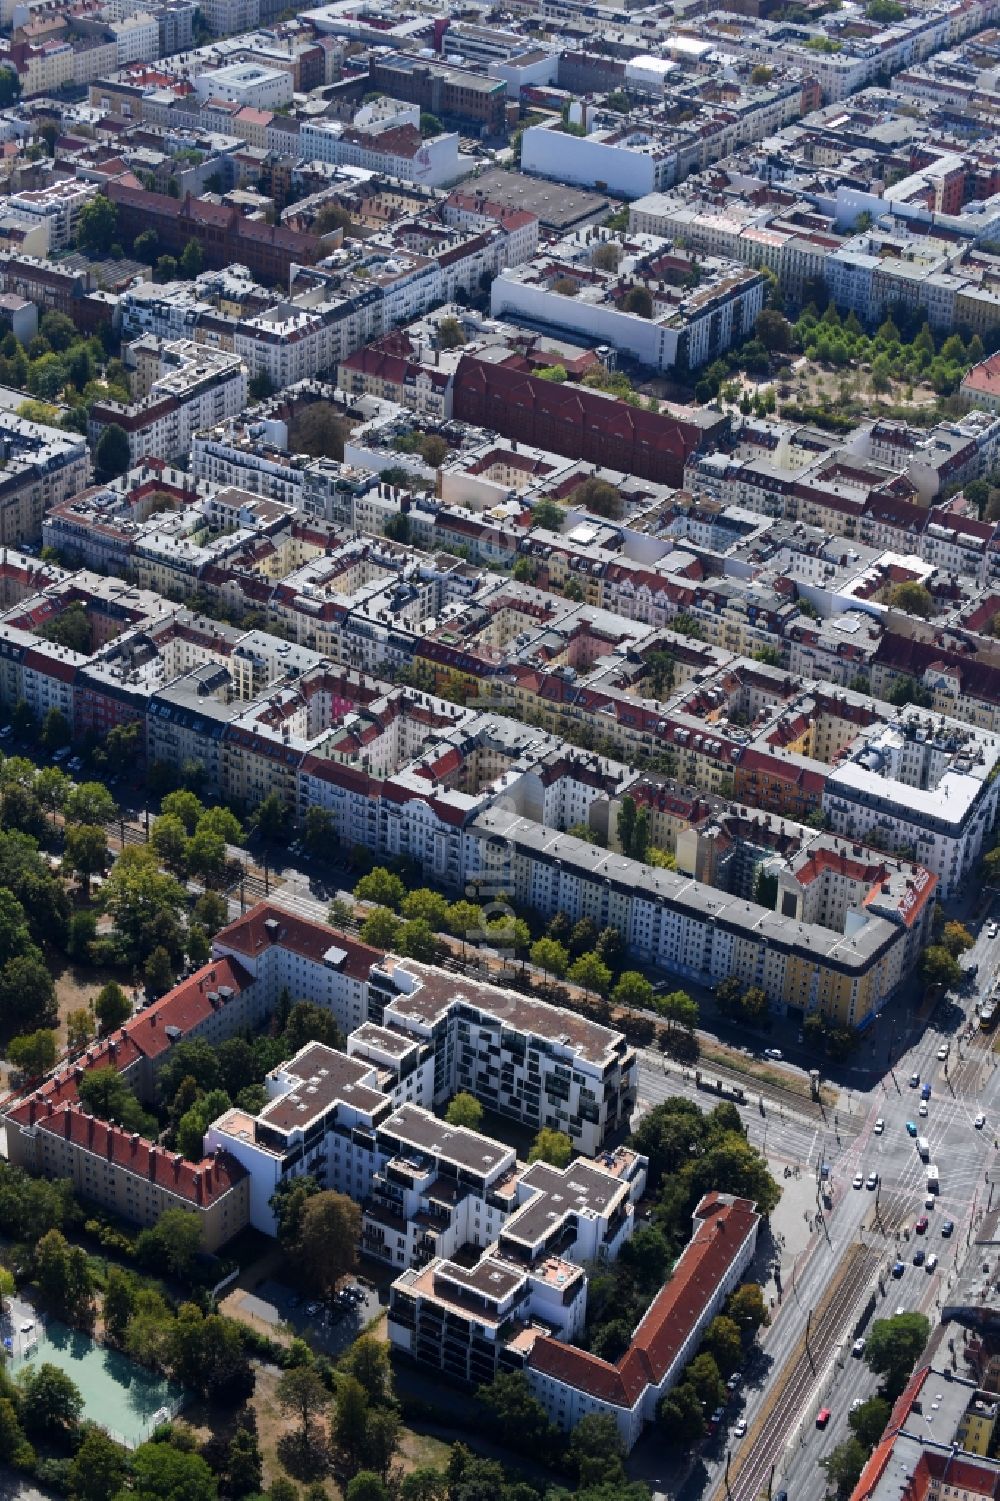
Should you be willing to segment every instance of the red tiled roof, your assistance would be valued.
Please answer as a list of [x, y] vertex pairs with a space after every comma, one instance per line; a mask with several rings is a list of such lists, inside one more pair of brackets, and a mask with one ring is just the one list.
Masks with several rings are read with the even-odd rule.
[[38, 1116], [35, 1122], [36, 1128], [71, 1141], [76, 1145], [199, 1206], [205, 1206], [221, 1198], [246, 1176], [244, 1168], [226, 1152], [195, 1162], [157, 1146], [139, 1136], [86, 1113], [77, 1103], [66, 1102]]
[[625, 1354], [614, 1364], [545, 1335], [536, 1339], [528, 1361], [530, 1367], [611, 1404], [633, 1408], [648, 1385], [659, 1386], [760, 1219], [751, 1200], [728, 1199], [714, 1192], [705, 1196], [694, 1211], [699, 1224], [668, 1281], [662, 1288], [639, 1325]]
[[[330, 927], [305, 919], [269, 902], [260, 902], [244, 916], [220, 931], [215, 940], [216, 945], [254, 958], [274, 944], [316, 961], [322, 960], [332, 945], [344, 951], [347, 956], [339, 971], [359, 980], [367, 979], [371, 966], [384, 960], [384, 952], [337, 933], [332, 934]], [[274, 920], [279, 926], [273, 937], [266, 927], [267, 922]]]

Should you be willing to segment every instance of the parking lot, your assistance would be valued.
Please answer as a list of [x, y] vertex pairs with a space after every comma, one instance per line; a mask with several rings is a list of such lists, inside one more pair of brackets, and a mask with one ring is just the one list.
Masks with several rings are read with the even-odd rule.
[[381, 1311], [377, 1291], [353, 1281], [340, 1291], [329, 1308], [320, 1302], [301, 1297], [291, 1289], [271, 1279], [264, 1279], [253, 1292], [239, 1290], [228, 1297], [227, 1313], [244, 1316], [275, 1329], [283, 1326], [308, 1339], [310, 1344], [333, 1356], [339, 1355]]

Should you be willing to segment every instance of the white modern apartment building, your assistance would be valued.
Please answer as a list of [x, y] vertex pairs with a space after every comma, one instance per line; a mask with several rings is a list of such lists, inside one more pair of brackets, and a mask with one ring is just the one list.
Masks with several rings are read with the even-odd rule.
[[291, 103], [293, 94], [293, 80], [291, 72], [285, 69], [265, 66], [248, 60], [199, 73], [193, 80], [196, 94], [200, 100], [217, 99], [260, 110], [274, 110]]
[[[615, 271], [598, 270], [591, 259], [598, 244], [579, 232], [554, 247], [551, 256], [536, 257], [530, 264], [504, 270], [493, 282], [491, 296], [492, 315], [573, 334], [589, 344], [607, 343], [653, 370], [664, 372], [678, 366], [695, 370], [749, 334], [764, 304], [765, 283], [761, 272], [731, 261], [705, 259], [693, 267], [685, 253], [654, 237], [642, 236], [624, 245]], [[631, 309], [629, 300], [634, 291], [646, 297], [649, 314]]]

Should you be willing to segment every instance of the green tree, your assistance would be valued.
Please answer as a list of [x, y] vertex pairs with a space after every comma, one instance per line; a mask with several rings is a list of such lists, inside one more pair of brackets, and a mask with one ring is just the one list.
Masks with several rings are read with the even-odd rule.
[[104, 870], [108, 862], [108, 847], [106, 829], [101, 825], [83, 824], [66, 827], [63, 860], [64, 866], [81, 877], [85, 891], [89, 892], [90, 880], [92, 876]]
[[0, 108], [6, 109], [16, 103], [20, 96], [21, 90], [21, 85], [16, 69], [12, 67], [2, 67], [0, 71]]
[[117, 814], [117, 808], [113, 798], [106, 788], [99, 782], [89, 781], [76, 785], [68, 795], [65, 806], [65, 814], [67, 822], [89, 825], [105, 825], [113, 820]]
[[450, 350], [463, 346], [466, 342], [465, 335], [461, 324], [457, 318], [449, 316], [440, 320], [437, 327], [437, 340], [439, 347], [443, 350]]
[[36, 1461], [35, 1451], [28, 1441], [21, 1426], [14, 1403], [10, 1398], [2, 1397], [0, 1401], [0, 1460], [5, 1461], [15, 1469], [29, 1471], [34, 1469]]
[[889, 597], [890, 606], [927, 619], [933, 616], [936, 610], [933, 597], [923, 585], [911, 580], [896, 585], [891, 591]]
[[348, 1483], [345, 1493], [346, 1501], [390, 1501], [390, 1493], [386, 1482], [372, 1471], [360, 1470]]
[[201, 273], [204, 265], [204, 255], [200, 243], [194, 239], [189, 239], [185, 245], [179, 260], [179, 268], [184, 278], [193, 279]]
[[[835, 1447], [830, 1454], [819, 1460], [820, 1467], [826, 1471], [828, 1481], [835, 1489], [836, 1495], [841, 1498], [849, 1497], [855, 1489], [868, 1457], [866, 1450], [853, 1435]], [[885, 3], [885, 0], [873, 0], [873, 3]]]
[[212, 938], [228, 921], [228, 906], [224, 897], [217, 892], [206, 891], [196, 901], [191, 914], [191, 921], [204, 930]]
[[586, 1414], [574, 1427], [566, 1451], [567, 1468], [574, 1474], [581, 1491], [593, 1486], [617, 1486], [624, 1480], [623, 1460], [624, 1451], [616, 1420], [609, 1414]]
[[29, 1432], [42, 1436], [50, 1436], [75, 1426], [83, 1409], [83, 1398], [71, 1378], [60, 1367], [44, 1362], [37, 1369], [29, 1368], [21, 1377], [21, 1410]]
[[569, 955], [565, 947], [554, 939], [549, 937], [542, 937], [531, 946], [530, 957], [533, 967], [541, 970], [546, 977], [551, 976], [561, 980], [566, 975], [569, 964]]
[[128, 1471], [128, 1461], [126, 1451], [112, 1440], [101, 1428], [93, 1424], [87, 1424], [70, 1469], [71, 1490], [77, 1501], [106, 1501], [123, 1488]]
[[126, 472], [131, 465], [130, 448], [127, 433], [121, 425], [113, 422], [104, 427], [98, 440], [95, 451], [95, 466], [97, 474], [104, 480], [113, 478]]
[[175, 976], [174, 962], [168, 950], [162, 945], [157, 945], [147, 957], [143, 969], [145, 985], [149, 993], [156, 999], [165, 994], [173, 987]]
[[407, 892], [401, 877], [380, 866], [370, 871], [359, 880], [354, 889], [354, 895], [357, 900], [371, 902], [398, 912], [401, 908]]
[[570, 1161], [572, 1154], [572, 1142], [567, 1134], [549, 1127], [542, 1127], [537, 1134], [529, 1153], [529, 1162], [542, 1161], [559, 1168], [565, 1167]]
[[173, 1208], [163, 1211], [155, 1225], [141, 1231], [136, 1244], [137, 1259], [147, 1266], [162, 1269], [182, 1280], [189, 1279], [201, 1247], [201, 1226], [197, 1215], [184, 1209]]
[[361, 1214], [358, 1204], [345, 1195], [330, 1191], [322, 1191], [310, 1197], [302, 1207], [294, 1250], [296, 1262], [306, 1284], [318, 1293], [325, 1295], [335, 1288], [339, 1280], [355, 1267], [361, 1226]]
[[121, 852], [100, 893], [101, 905], [113, 918], [116, 936], [126, 958], [132, 962], [142, 961], [170, 935], [179, 948], [181, 935], [178, 919], [187, 906], [187, 893], [174, 877], [160, 872], [154, 852], [145, 846], [129, 846]]
[[954, 919], [944, 923], [941, 935], [941, 944], [953, 958], [957, 959], [960, 954], [973, 946], [974, 940], [972, 936], [962, 924]]
[[345, 1045], [344, 1035], [329, 1010], [313, 1002], [298, 1001], [291, 1007], [281, 1038], [285, 1049], [288, 1054], [296, 1053], [311, 1041], [319, 1042], [341, 1051]]
[[217, 1501], [217, 1488], [215, 1478], [207, 1462], [199, 1454], [164, 1443], [149, 1442], [141, 1445], [133, 1452], [131, 1464], [133, 1490], [139, 1501]]
[[658, 1412], [658, 1421], [664, 1436], [669, 1443], [685, 1448], [696, 1445], [703, 1439], [707, 1430], [703, 1408], [697, 1394], [688, 1382], [683, 1381], [662, 1399]]
[[119, 1345], [124, 1341], [129, 1322], [135, 1309], [135, 1281], [128, 1273], [112, 1264], [108, 1268], [105, 1284], [102, 1311], [106, 1336]]
[[441, 947], [431, 926], [423, 918], [402, 923], [397, 934], [396, 947], [400, 953], [425, 963], [432, 963], [438, 958]]
[[107, 256], [118, 236], [118, 215], [116, 206], [100, 193], [83, 206], [78, 218], [76, 239], [78, 248], [85, 252], [101, 256]]
[[405, 896], [402, 902], [402, 915], [408, 920], [422, 920], [436, 931], [446, 930], [448, 920], [449, 905], [447, 899], [439, 892], [426, 887], [416, 889]]
[[500, 1372], [489, 1386], [479, 1387], [478, 1398], [486, 1409], [502, 1443], [516, 1451], [543, 1454], [556, 1443], [556, 1432], [544, 1408], [531, 1392], [523, 1373], [508, 1373]]
[[201, 801], [194, 792], [186, 789], [179, 789], [165, 795], [161, 802], [161, 816], [171, 816], [177, 818], [183, 826], [185, 833], [189, 835], [193, 834], [200, 820], [204, 816], [206, 811]]
[[484, 1114], [482, 1104], [472, 1095], [463, 1091], [454, 1095], [447, 1108], [445, 1118], [449, 1124], [475, 1130], [479, 1129]]
[[957, 961], [946, 948], [940, 945], [931, 945], [924, 949], [921, 958], [921, 969], [924, 977], [928, 984], [952, 987], [961, 983], [963, 972]]
[[103, 1032], [108, 1033], [121, 1026], [132, 1015], [132, 1005], [122, 989], [116, 982], [111, 981], [105, 984], [99, 992], [94, 1002], [94, 1011]]
[[728, 1300], [726, 1311], [729, 1317], [739, 1328], [745, 1340], [751, 1340], [758, 1330], [769, 1323], [769, 1317], [762, 1289], [758, 1283], [745, 1283], [735, 1290]]
[[891, 1409], [889, 1402], [882, 1397], [874, 1396], [849, 1412], [848, 1421], [850, 1429], [869, 1453], [879, 1441], [890, 1417]]
[[23, 1024], [35, 1028], [54, 1025], [57, 1018], [55, 989], [50, 972], [38, 950], [33, 947], [27, 953], [9, 959], [0, 970], [0, 1013], [9, 1025]]
[[60, 1230], [53, 1228], [40, 1239], [35, 1249], [35, 1274], [40, 1296], [46, 1308], [56, 1315], [73, 1324], [86, 1325], [91, 1321], [93, 1310], [93, 1281], [85, 1254], [80, 1247], [70, 1245]]
[[370, 1414], [366, 1392], [359, 1381], [350, 1374], [342, 1374], [337, 1377], [336, 1402], [331, 1428], [334, 1444], [352, 1461], [356, 1461], [363, 1451]]
[[332, 849], [336, 842], [336, 827], [332, 813], [325, 808], [313, 806], [308, 808], [302, 823], [302, 838], [305, 849], [312, 855], [323, 855]]
[[27, 1078], [32, 1079], [48, 1073], [54, 1066], [57, 1054], [55, 1033], [47, 1029], [39, 1029], [34, 1032], [14, 1037], [7, 1045], [7, 1058]]
[[561, 532], [565, 519], [565, 510], [549, 497], [542, 497], [533, 506], [531, 512], [532, 524], [550, 531], [557, 533]]
[[891, 1402], [902, 1391], [918, 1358], [926, 1345], [930, 1330], [929, 1320], [918, 1312], [908, 1312], [886, 1319], [874, 1320], [867, 1334], [864, 1358], [870, 1369], [883, 1378], [883, 1393]]
[[72, 730], [68, 720], [61, 710], [54, 706], [47, 711], [43, 719], [40, 734], [41, 743], [47, 750], [54, 751], [69, 744], [72, 738]]
[[392, 1377], [388, 1343], [371, 1335], [362, 1335], [349, 1348], [341, 1362], [341, 1369], [358, 1381], [364, 1390], [368, 1401], [377, 1407], [392, 1401]]
[[402, 924], [395, 914], [388, 907], [376, 907], [362, 922], [359, 929], [359, 936], [363, 942], [379, 949], [394, 949], [397, 943]]
[[200, 877], [209, 885], [223, 884], [227, 869], [227, 844], [221, 833], [200, 823], [187, 845], [187, 864], [192, 874]]
[[93, 1011], [86, 1007], [71, 1009], [66, 1015], [67, 1035], [67, 1049], [71, 1055], [81, 1052], [93, 1037], [95, 1028], [95, 1019]]
[[187, 870], [188, 836], [184, 826], [178, 817], [172, 814], [162, 814], [153, 821], [150, 830], [150, 843], [160, 863], [175, 875], [184, 876]]
[[236, 1430], [228, 1446], [226, 1454], [224, 1488], [226, 1496], [236, 1501], [245, 1496], [260, 1494], [263, 1484], [263, 1462], [256, 1433], [249, 1428], [241, 1425]]
[[606, 997], [611, 987], [611, 971], [595, 953], [584, 953], [570, 966], [569, 977], [572, 982], [588, 992], [592, 992]]
[[739, 1368], [742, 1356], [741, 1328], [732, 1318], [724, 1314], [715, 1316], [703, 1335], [702, 1348], [713, 1357], [720, 1371], [726, 1376]]
[[620, 976], [611, 994], [611, 998], [617, 1005], [633, 1007], [640, 1009], [649, 1009], [653, 1004], [653, 986], [639, 971], [624, 971]]

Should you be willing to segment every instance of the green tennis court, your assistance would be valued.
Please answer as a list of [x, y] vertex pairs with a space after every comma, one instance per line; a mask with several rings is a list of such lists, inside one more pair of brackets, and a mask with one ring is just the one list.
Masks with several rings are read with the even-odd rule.
[[131, 1448], [143, 1442], [158, 1425], [176, 1414], [184, 1403], [187, 1395], [182, 1387], [156, 1376], [121, 1353], [98, 1344], [87, 1335], [53, 1321], [48, 1323], [28, 1352], [14, 1358], [10, 1365], [15, 1376], [26, 1370], [46, 1363], [59, 1367], [74, 1381], [84, 1400], [83, 1420], [91, 1420], [104, 1428], [118, 1441]]

